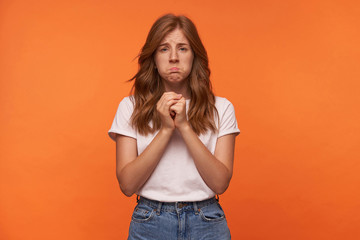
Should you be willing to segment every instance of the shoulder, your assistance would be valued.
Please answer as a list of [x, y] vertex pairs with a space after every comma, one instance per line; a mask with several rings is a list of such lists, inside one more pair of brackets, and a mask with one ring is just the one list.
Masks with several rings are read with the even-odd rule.
[[119, 108], [122, 109], [132, 110], [134, 107], [135, 101], [133, 96], [128, 96], [126, 97], [125, 97], [120, 101]]
[[120, 103], [132, 105], [134, 105], [135, 101], [135, 99], [133, 95], [129, 96], [127, 96], [122, 99]]
[[221, 110], [223, 110], [229, 107], [230, 107], [234, 108], [233, 107], [232, 103], [227, 99], [223, 97], [215, 96], [215, 106], [219, 112], [220, 109]]

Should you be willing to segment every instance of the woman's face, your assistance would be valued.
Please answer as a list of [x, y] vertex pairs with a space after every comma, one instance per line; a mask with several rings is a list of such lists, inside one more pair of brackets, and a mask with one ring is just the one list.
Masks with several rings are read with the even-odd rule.
[[177, 28], [164, 37], [156, 51], [155, 56], [155, 63], [159, 73], [164, 83], [166, 89], [171, 89], [171, 86], [176, 85], [183, 84], [187, 84], [186, 78], [187, 79], [191, 71], [194, 57], [193, 52], [187, 39], [183, 33], [181, 29]]

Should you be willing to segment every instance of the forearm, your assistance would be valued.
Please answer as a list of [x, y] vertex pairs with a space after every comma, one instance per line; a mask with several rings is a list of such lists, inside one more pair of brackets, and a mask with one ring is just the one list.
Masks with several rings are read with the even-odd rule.
[[179, 130], [186, 145], [193, 159], [198, 171], [202, 178], [209, 188], [213, 190], [217, 194], [222, 194], [227, 188], [231, 179], [232, 175], [232, 167], [231, 169], [224, 164], [211, 153], [201, 141], [197, 135], [188, 124], [187, 126]]
[[120, 187], [122, 191], [125, 195], [130, 196], [137, 192], [144, 184], [150, 176], [156, 167], [162, 156], [170, 139], [172, 134], [172, 130], [164, 130], [162, 128], [152, 141], [142, 153], [134, 159], [118, 170], [117, 175]]

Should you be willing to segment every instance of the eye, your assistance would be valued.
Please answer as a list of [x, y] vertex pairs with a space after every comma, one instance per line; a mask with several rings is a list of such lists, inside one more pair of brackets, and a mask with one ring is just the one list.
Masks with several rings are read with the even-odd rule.
[[186, 51], [188, 49], [184, 47], [180, 47], [179, 50], [182, 51]]
[[160, 48], [160, 52], [165, 52], [169, 49], [165, 47], [166, 48]]

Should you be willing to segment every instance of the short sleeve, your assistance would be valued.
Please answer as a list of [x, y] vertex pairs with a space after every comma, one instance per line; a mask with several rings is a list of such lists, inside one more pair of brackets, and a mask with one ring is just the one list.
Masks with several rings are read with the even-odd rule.
[[137, 138], [137, 134], [136, 130], [132, 127], [131, 122], [131, 118], [133, 111], [134, 107], [130, 97], [125, 97], [120, 103], [117, 110], [116, 114], [111, 127], [108, 133], [111, 139], [115, 141], [116, 137], [116, 134], [118, 134], [134, 138], [136, 139]]
[[217, 107], [219, 115], [219, 128], [218, 137], [225, 136], [223, 135], [231, 134], [235, 133], [237, 136], [240, 132], [240, 131], [238, 127], [237, 120], [235, 115], [235, 111], [234, 107], [231, 102], [224, 98], [219, 98], [220, 102]]

